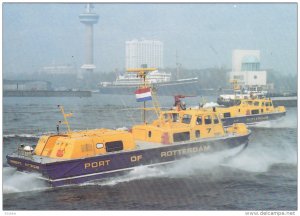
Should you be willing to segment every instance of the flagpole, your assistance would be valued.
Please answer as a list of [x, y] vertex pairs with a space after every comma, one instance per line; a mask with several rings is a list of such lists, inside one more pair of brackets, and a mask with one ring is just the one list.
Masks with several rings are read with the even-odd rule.
[[[145, 110], [141, 112], [142, 118], [144, 122], [145, 125], [146, 123], [146, 101], [148, 100], [152, 100], [152, 98], [151, 93], [152, 93], [150, 85], [148, 86], [146, 82], [146, 76], [147, 72], [156, 70], [156, 68], [134, 68], [130, 69], [127, 69], [127, 72], [133, 72], [137, 73], [137, 77], [142, 78], [142, 79], [144, 83], [138, 86], [140, 88], [135, 91], [137, 99], [137, 102], [144, 102], [143, 104], [143, 108], [141, 109]], [[138, 95], [145, 95], [146, 93], [146, 97], [141, 96], [141, 97]]]

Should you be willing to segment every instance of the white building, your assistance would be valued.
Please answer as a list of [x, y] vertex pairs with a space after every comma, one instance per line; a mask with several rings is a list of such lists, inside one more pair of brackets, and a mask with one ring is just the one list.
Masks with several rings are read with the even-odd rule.
[[232, 57], [232, 70], [230, 73], [230, 79], [233, 80], [237, 80], [238, 84], [242, 86], [246, 86], [251, 87], [253, 86], [266, 87], [267, 83], [267, 72], [263, 70], [260, 70], [260, 51], [258, 50], [233, 50]]
[[146, 64], [147, 66], [148, 67], [163, 68], [163, 44], [161, 41], [153, 40], [136, 40], [126, 41], [126, 68], [138, 68], [142, 66], [140, 65]]

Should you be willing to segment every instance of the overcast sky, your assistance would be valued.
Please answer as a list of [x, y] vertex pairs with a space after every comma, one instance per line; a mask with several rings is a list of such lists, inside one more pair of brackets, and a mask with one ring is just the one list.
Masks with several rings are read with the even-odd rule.
[[[94, 25], [94, 61], [98, 71], [111, 71], [117, 68], [121, 71], [125, 66], [125, 41], [135, 39], [156, 39], [164, 42], [164, 66], [169, 67], [175, 67], [175, 54], [177, 49], [180, 62], [184, 68], [199, 69], [210, 67], [222, 67], [231, 68], [231, 57], [233, 49], [261, 49], [261, 67], [268, 68], [291, 74], [297, 74], [297, 7], [296, 3], [290, 4], [181, 4], [94, 4], [94, 10], [100, 17], [98, 24]], [[85, 10], [85, 4], [71, 4], [53, 3], [49, 4], [11, 3], [3, 3], [3, 73], [19, 73], [34, 72], [43, 66], [69, 64], [75, 65], [79, 68], [84, 62], [84, 45], [85, 33], [84, 25], [79, 22], [78, 15]]]

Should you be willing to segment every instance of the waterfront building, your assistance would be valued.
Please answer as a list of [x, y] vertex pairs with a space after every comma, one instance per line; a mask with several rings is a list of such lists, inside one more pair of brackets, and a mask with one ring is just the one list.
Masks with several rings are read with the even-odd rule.
[[260, 51], [258, 50], [233, 50], [232, 57], [232, 70], [230, 73], [230, 80], [236, 80], [237, 82], [240, 86], [249, 87], [259, 87], [266, 88], [267, 86], [267, 71], [263, 70], [260, 69]]
[[142, 66], [143, 65], [147, 65], [147, 67], [152, 67], [161, 69], [162, 67], [163, 69], [163, 44], [161, 41], [155, 40], [139, 40], [135, 39], [130, 41], [126, 41], [126, 68], [137, 68]]

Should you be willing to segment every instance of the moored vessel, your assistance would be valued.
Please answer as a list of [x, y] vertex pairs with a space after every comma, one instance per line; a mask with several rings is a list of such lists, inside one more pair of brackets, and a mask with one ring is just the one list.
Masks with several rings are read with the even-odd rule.
[[[206, 91], [200, 89], [199, 81], [197, 77], [193, 77], [184, 79], [180, 79], [172, 80], [171, 77], [171, 73], [166, 72], [158, 70], [155, 70], [150, 72], [147, 76], [147, 81], [151, 86], [156, 88], [159, 95], [172, 95], [180, 93], [184, 94], [191, 93], [197, 94], [197, 93]], [[112, 82], [102, 82], [98, 84], [99, 92], [103, 94], [118, 94], [131, 95], [134, 90], [143, 84], [143, 79], [142, 79], [134, 74], [128, 72], [117, 76], [116, 80]]]
[[[182, 114], [174, 110], [164, 111], [160, 110], [157, 100], [153, 99], [154, 109], [158, 117], [151, 123], [146, 123], [146, 117], [144, 114], [144, 122], [138, 125], [134, 125], [130, 130], [114, 130], [102, 128], [100, 129], [77, 131], [78, 132], [71, 131], [67, 118], [71, 114], [65, 114], [62, 106], [59, 107], [64, 117], [63, 123], [67, 125], [67, 132], [60, 133], [58, 128], [57, 134], [51, 134], [40, 137], [36, 146], [28, 146], [20, 145], [16, 151], [6, 156], [9, 166], [16, 167], [19, 171], [28, 172], [37, 172], [41, 174], [40, 178], [46, 181], [53, 186], [60, 186], [68, 184], [76, 184], [121, 174], [129, 171], [138, 166], [156, 166], [171, 163], [176, 160], [198, 154], [212, 153], [234, 148], [243, 148], [247, 146], [250, 132], [244, 124], [235, 124], [225, 129], [218, 115], [213, 110], [204, 110], [200, 111], [190, 110]], [[138, 101], [144, 102], [156, 96], [148, 92], [150, 86], [144, 85], [139, 88], [136, 92]], [[139, 76], [145, 79], [146, 73], [151, 69], [134, 69], [133, 71], [137, 71]]]

